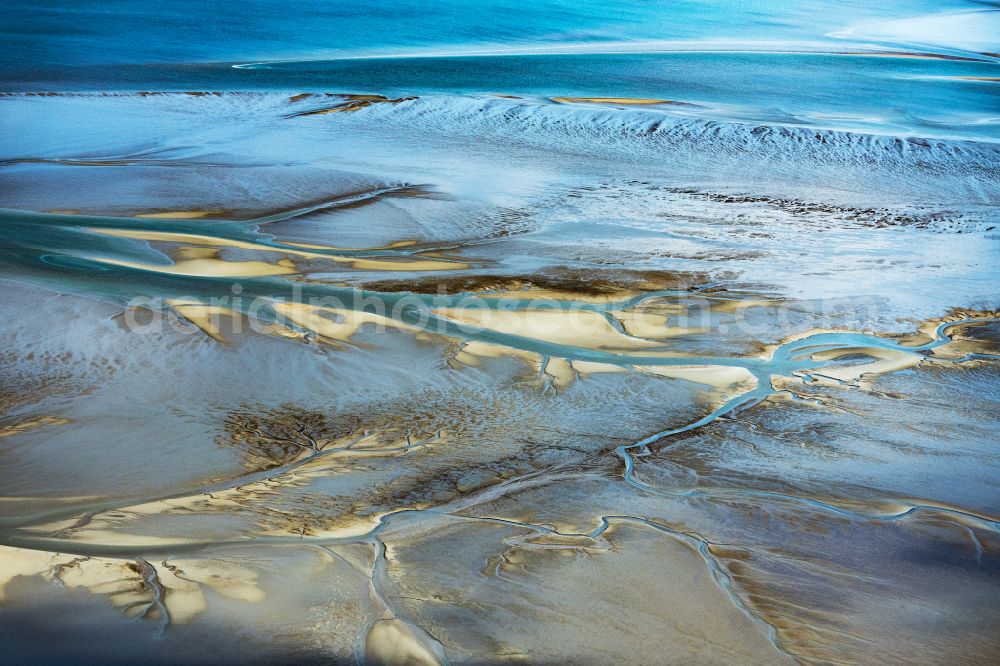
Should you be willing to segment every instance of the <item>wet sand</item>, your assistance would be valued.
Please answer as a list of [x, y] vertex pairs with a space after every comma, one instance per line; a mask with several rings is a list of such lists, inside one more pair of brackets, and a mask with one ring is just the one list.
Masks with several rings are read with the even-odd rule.
[[[867, 119], [849, 128], [804, 124], [836, 108], [745, 110], [737, 101], [681, 107], [670, 88], [613, 90], [564, 77], [561, 89], [522, 89], [491, 79], [460, 93], [419, 86], [363, 94], [285, 87], [276, 92], [11, 95], [0, 98], [13, 132], [0, 141], [0, 276], [5, 304], [0, 350], [0, 647], [32, 661], [206, 661], [253, 663], [607, 663], [943, 663], [988, 661], [1000, 648], [1000, 514], [996, 447], [1000, 406], [1000, 304], [996, 303], [998, 152], [961, 91], [950, 108], [874, 120], [860, 104], [837, 117]], [[887, 57], [844, 75], [826, 54], [809, 61], [824, 74], [905, 87], [914, 68], [978, 78], [980, 63], [942, 53], [933, 58]], [[802, 54], [768, 54], [765, 66], [799, 72]], [[443, 57], [426, 76], [457, 65]], [[586, 59], [573, 74], [595, 77]], [[390, 75], [412, 66], [392, 59]]]

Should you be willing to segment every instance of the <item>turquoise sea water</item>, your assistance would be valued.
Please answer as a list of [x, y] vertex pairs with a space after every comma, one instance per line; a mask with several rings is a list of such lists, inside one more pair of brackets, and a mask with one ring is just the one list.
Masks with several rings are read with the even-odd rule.
[[[4, 51], [0, 59], [0, 81], [6, 91], [99, 90], [208, 90], [383, 91], [401, 94], [502, 92], [553, 95], [657, 97], [708, 104], [707, 116], [868, 129], [893, 133], [997, 138], [997, 86], [968, 78], [995, 75], [996, 58], [989, 54], [1000, 12], [980, 3], [753, 2], [585, 3], [438, 2], [342, 3], [212, 3], [168, 1], [151, 6], [145, 2], [6, 3], [0, 11]], [[898, 50], [955, 58], [950, 60], [845, 56], [841, 54]], [[919, 22], [928, 16], [945, 16], [942, 30]]]
[[240, 3], [167, 0], [153, 4], [139, 0], [61, 2], [13, 0], [2, 8], [5, 71], [36, 67], [41, 73], [53, 68], [107, 64], [174, 64], [275, 59], [320, 59], [333, 56], [352, 57], [421, 51], [444, 53], [491, 49], [537, 50], [581, 44], [592, 50], [623, 42], [664, 41], [716, 42], [720, 47], [765, 42], [790, 45], [799, 42], [832, 43], [826, 34], [851, 27], [955, 11], [992, 11], [991, 3], [950, 0], [939, 1], [893, 0], [882, 2], [810, 0], [796, 2], [704, 0], [633, 2], [587, 2], [565, 1], [523, 2], [488, 0], [484, 2], [396, 0], [381, 3], [311, 0], [293, 3], [261, 0]]

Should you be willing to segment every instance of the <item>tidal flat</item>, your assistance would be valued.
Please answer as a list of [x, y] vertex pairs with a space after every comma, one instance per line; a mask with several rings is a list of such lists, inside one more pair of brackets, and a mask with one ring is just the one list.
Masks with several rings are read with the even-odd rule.
[[[0, 9], [11, 50], [0, 63], [0, 662], [19, 663], [380, 663], [925, 664], [990, 663], [1000, 651], [1000, 144], [998, 11], [970, 2], [809, 3], [795, 10], [756, 0], [746, 15], [720, 3], [487, 3], [483, 11], [397, 0], [382, 11], [255, 2], [240, 16], [227, 6], [129, 1], [114, 15], [89, 2]], [[227, 20], [185, 27], [189, 13]], [[136, 27], [146, 42], [122, 37], [120, 25]], [[89, 33], [69, 32], [69, 21], [92, 21]]]

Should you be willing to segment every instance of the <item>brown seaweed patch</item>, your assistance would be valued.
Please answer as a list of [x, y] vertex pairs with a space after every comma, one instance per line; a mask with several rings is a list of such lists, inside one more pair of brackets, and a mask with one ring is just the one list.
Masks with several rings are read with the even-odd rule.
[[290, 114], [284, 117], [289, 118], [344, 112], [353, 112], [379, 103], [395, 104], [416, 99], [418, 99], [414, 96], [395, 98], [388, 98], [382, 95], [337, 95], [342, 101], [332, 106]]
[[1000, 321], [995, 320], [988, 322], [974, 322], [958, 324], [949, 328], [947, 332], [951, 342], [933, 350], [931, 358], [952, 361], [976, 361], [983, 362], [1000, 360]]
[[632, 296], [652, 291], [695, 289], [709, 281], [707, 274], [684, 272], [623, 270], [597, 272], [590, 270], [567, 268], [552, 268], [540, 273], [527, 275], [456, 275], [405, 280], [386, 280], [366, 282], [361, 285], [366, 289], [384, 292], [408, 292], [428, 294], [452, 294], [494, 292], [510, 297], [518, 297], [518, 292], [529, 298], [539, 293], [562, 294], [568, 297], [580, 296], [611, 300]]
[[[969, 325], [964, 320], [991, 320], [1000, 319], [1000, 310], [978, 310], [966, 308], [953, 308], [941, 317], [921, 322], [918, 327], [916, 334], [901, 337], [899, 341], [904, 346], [917, 346], [929, 343], [937, 337], [937, 331], [942, 325], [946, 325], [944, 332], [953, 338], [957, 335], [959, 339], [963, 337], [962, 329]], [[954, 348], [949, 344], [935, 350], [935, 355], [947, 354]]]
[[[22, 406], [40, 402], [48, 398], [59, 396], [80, 388], [71, 373], [62, 370], [70, 358], [61, 356], [53, 357], [40, 357], [31, 352], [22, 356], [10, 351], [0, 352], [0, 416]], [[26, 361], [29, 367], [23, 368], [17, 367]]]
[[61, 425], [65, 425], [71, 422], [69, 419], [53, 416], [45, 415], [43, 416], [31, 417], [23, 419], [7, 424], [0, 424], [0, 438], [9, 437], [44, 426]]
[[[608, 437], [584, 434], [569, 441], [554, 431], [545, 414], [513, 416], [508, 398], [479, 392], [432, 390], [407, 399], [366, 405], [360, 409], [316, 410], [290, 404], [278, 407], [246, 406], [230, 414], [218, 445], [243, 450], [247, 467], [269, 467], [267, 484], [241, 485], [236, 491], [213, 492], [211, 502], [223, 511], [246, 511], [257, 520], [258, 528], [266, 533], [323, 536], [364, 535], [386, 514], [398, 510], [427, 508], [481, 493], [510, 479], [548, 467], [582, 462], [588, 449], [607, 445]], [[306, 481], [367, 469], [398, 469], [389, 459], [408, 454], [404, 472], [373, 476], [364, 487], [339, 494], [326, 487], [309, 488]], [[286, 475], [277, 461], [290, 460], [295, 472]], [[308, 454], [315, 441], [321, 456]], [[131, 507], [129, 513], [137, 514], [142, 507]]]
[[360, 420], [355, 414], [326, 413], [289, 404], [274, 408], [243, 408], [229, 412], [225, 417], [224, 426], [225, 435], [218, 437], [216, 441], [221, 445], [235, 447], [243, 451], [245, 468], [253, 470], [268, 469], [282, 466], [323, 449], [332, 442], [356, 432], [360, 426]]
[[[886, 207], [881, 208], [849, 206], [787, 198], [742, 194], [729, 194], [686, 188], [666, 188], [671, 192], [724, 204], [747, 205], [761, 204], [771, 206], [794, 216], [809, 217], [819, 215], [832, 217], [842, 221], [875, 228], [910, 227], [921, 229], [946, 228], [962, 221], [963, 215], [959, 212], [943, 210], [923, 210], [901, 211]], [[906, 139], [896, 139], [899, 145], [914, 146], [918, 148], [929, 148], [930, 144], [924, 139], [911, 137]], [[826, 141], [825, 131], [816, 132], [816, 140], [820, 142]], [[767, 128], [758, 128], [762, 132], [773, 131]]]
[[357, 101], [386, 101], [386, 96], [375, 94], [357, 94], [335, 93], [301, 93], [289, 97], [289, 103], [294, 103], [308, 99], [317, 98], [336, 98], [344, 100]]
[[630, 105], [666, 105], [692, 107], [700, 106], [692, 103], [664, 99], [652, 98], [605, 97], [553, 97], [549, 98], [554, 102], [566, 104], [575, 103], [607, 104]]

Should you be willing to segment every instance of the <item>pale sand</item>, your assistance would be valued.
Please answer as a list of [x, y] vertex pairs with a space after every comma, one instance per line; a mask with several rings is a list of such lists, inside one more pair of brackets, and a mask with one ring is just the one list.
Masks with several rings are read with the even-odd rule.
[[514, 357], [533, 365], [536, 369], [540, 367], [541, 359], [540, 355], [527, 351], [479, 341], [468, 341], [461, 346], [452, 357], [453, 361], [461, 365], [472, 367], [479, 367], [481, 358], [491, 358]]
[[53, 552], [0, 546], [0, 601], [5, 600], [5, 587], [17, 577], [38, 577], [61, 584], [70, 589], [81, 589], [104, 597], [114, 606], [134, 618], [155, 600], [144, 574], [153, 573], [163, 589], [162, 599], [170, 616], [170, 622], [180, 624], [189, 622], [208, 608], [204, 588], [233, 600], [254, 603], [264, 600], [265, 595], [258, 585], [258, 573], [250, 569], [219, 559], [189, 560], [172, 560], [149, 565], [151, 572], [143, 572], [133, 560], [92, 557], [85, 558]]
[[663, 346], [660, 342], [631, 337], [616, 330], [602, 314], [590, 311], [550, 310], [501, 310], [444, 308], [435, 310], [434, 314], [456, 322], [498, 332], [560, 344], [592, 349], [633, 350]]
[[288, 245], [308, 249], [337, 250], [357, 251], [362, 250], [370, 251], [371, 250], [377, 250], [396, 249], [404, 247], [408, 247], [416, 244], [415, 240], [400, 240], [382, 246], [362, 247], [347, 248], [343, 247], [337, 247], [290, 241], [282, 241], [284, 245]]
[[[956, 309], [941, 317], [920, 323], [917, 328], [917, 334], [901, 341], [904, 346], [918, 346], [929, 342], [936, 338], [937, 330], [941, 324], [953, 324], [948, 329], [965, 326], [961, 321], [965, 319], [1000, 319], [1000, 311], [984, 310]], [[935, 350], [935, 354], [940, 354], [942, 350], [952, 347], [953, 342]]]
[[[283, 486], [294, 487], [318, 478], [326, 478], [354, 464], [356, 460], [399, 457], [413, 451], [424, 451], [449, 442], [447, 432], [439, 431], [435, 436], [415, 441], [401, 436], [391, 437], [375, 432], [360, 438], [348, 436], [337, 440], [320, 441], [320, 453], [291, 460], [287, 469], [274, 468], [266, 477], [256, 481], [241, 483], [237, 478], [232, 487], [166, 499], [141, 502], [94, 514], [85, 525], [78, 525], [78, 517], [72, 517], [33, 527], [26, 532], [44, 539], [58, 531], [64, 543], [95, 545], [113, 544], [128, 548], [159, 548], [198, 544], [201, 539], [194, 536], [155, 536], [157, 519], [189, 519], [193, 528], [205, 517], [229, 513], [235, 515], [246, 509], [247, 505], [272, 495]], [[343, 516], [323, 529], [314, 530], [312, 536], [320, 538], [349, 538], [362, 537], [376, 527], [387, 512], [380, 512], [372, 515], [358, 516]], [[277, 523], [270, 528], [259, 528], [258, 536], [287, 536], [290, 525]], [[240, 598], [251, 593], [233, 591], [229, 596]], [[289, 523], [297, 525], [295, 516], [289, 516]], [[217, 532], [212, 538], [222, 538]], [[238, 531], [230, 537], [238, 538]]]
[[620, 373], [628, 371], [626, 367], [617, 365], [597, 362], [578, 360], [573, 360], [571, 364], [576, 373], [583, 378], [594, 374], [607, 373]]
[[128, 616], [145, 608], [153, 601], [153, 595], [135, 561], [95, 557], [83, 558], [54, 552], [6, 547], [0, 547], [0, 601], [4, 600], [4, 589], [11, 581], [20, 576], [41, 578], [49, 582], [57, 582], [66, 588], [84, 590], [94, 594], [104, 596], [112, 606], [121, 609]]
[[647, 374], [668, 378], [680, 379], [704, 385], [722, 391], [730, 392], [734, 390], [746, 391], [752, 389], [756, 384], [756, 380], [750, 371], [741, 367], [717, 366], [632, 366], [637, 370]]
[[470, 367], [480, 367], [482, 358], [517, 358], [529, 365], [534, 371], [543, 373], [551, 378], [552, 386], [559, 390], [565, 389], [578, 379], [583, 379], [593, 374], [608, 373], [621, 373], [629, 371], [627, 367], [597, 362], [575, 360], [571, 361], [560, 357], [550, 357], [543, 368], [542, 357], [538, 354], [513, 348], [477, 341], [469, 341], [462, 345], [449, 362], [450, 367], [454, 368], [458, 365]]
[[153, 272], [198, 277], [240, 277], [285, 275], [297, 272], [294, 265], [282, 265], [282, 260], [275, 264], [259, 261], [225, 261], [220, 259], [204, 258], [177, 261], [172, 265], [160, 265], [98, 257], [87, 257], [90, 261]]
[[[474, 654], [503, 654], [513, 661], [563, 664], [568, 645], [579, 662], [620, 663], [623, 654], [636, 663], [665, 664], [716, 663], [762, 664], [791, 663], [767, 638], [766, 628], [738, 608], [717, 581], [696, 548], [680, 539], [640, 525], [616, 525], [598, 539], [546, 535], [528, 536], [524, 531], [493, 525], [466, 523], [409, 534], [385, 534], [392, 553], [392, 592], [403, 600], [402, 609], [420, 608], [421, 626], [441, 641], [446, 649], [460, 648]], [[505, 500], [497, 517], [518, 519], [518, 508], [557, 505], [573, 512], [572, 498], [580, 496], [579, 489], [552, 484]], [[444, 551], [451, 555], [448, 568], [432, 566]], [[418, 606], [406, 599], [440, 598], [440, 602]], [[461, 550], [448, 546], [462, 542]], [[462, 622], [452, 620], [461, 611]], [[549, 515], [547, 522], [560, 522]]]
[[298, 254], [309, 257], [322, 256], [315, 253], [299, 252], [293, 249], [283, 249], [242, 241], [220, 238], [212, 236], [160, 231], [121, 229], [96, 227], [88, 227], [87, 231], [103, 235], [140, 240], [219, 247], [225, 247], [270, 252], [282, 252], [288, 254]]
[[0, 426], [0, 438], [10, 437], [40, 427], [58, 425], [65, 425], [71, 423], [70, 419], [52, 416], [39, 416], [26, 418], [12, 424]]
[[861, 354], [872, 357], [872, 361], [836, 367], [821, 368], [810, 374], [820, 378], [830, 378], [843, 382], [847, 382], [860, 379], [866, 375], [880, 375], [919, 365], [924, 358], [920, 355], [899, 351], [874, 348], [850, 348], [816, 353], [812, 354], [812, 358], [819, 361], [834, 360], [843, 356], [854, 354]]
[[456, 261], [429, 259], [419, 259], [399, 258], [385, 259], [363, 258], [330, 256], [329, 258], [338, 263], [347, 263], [358, 270], [393, 271], [435, 271], [466, 270], [470, 268], [469, 264]]
[[[465, 270], [469, 268], [469, 264], [462, 262], [427, 258], [415, 255], [415, 257], [369, 258], [339, 256], [296, 249], [292, 247], [282, 248], [248, 242], [201, 235], [155, 231], [115, 229], [91, 227], [88, 231], [105, 235], [150, 241], [157, 241], [233, 248], [276, 253], [314, 259], [325, 259], [340, 263], [346, 263], [359, 270], [396, 271], [426, 271]], [[294, 269], [274, 272], [248, 273], [246, 275], [275, 275], [293, 273]], [[345, 249], [316, 245], [311, 245], [310, 249], [320, 249], [336, 252]], [[256, 264], [258, 269], [263, 270], [262, 266], [272, 266], [263, 262], [241, 262]], [[397, 248], [403, 245], [391, 244], [383, 248], [371, 248], [372, 250]], [[400, 241], [404, 244], [409, 244], [413, 241]], [[229, 272], [217, 274], [229, 276]]]
[[208, 216], [218, 214], [217, 212], [203, 211], [169, 211], [134, 215], [135, 218], [160, 219], [198, 219], [208, 217]]
[[526, 287], [527, 288], [506, 291], [484, 292], [477, 292], [476, 296], [492, 300], [554, 300], [601, 304], [622, 301], [640, 294], [640, 290], [622, 290], [593, 294], [542, 288]]
[[157, 567], [158, 578], [168, 592], [165, 601], [173, 623], [185, 624], [209, 608], [203, 589], [208, 588], [215, 593], [236, 601], [255, 603], [265, 600], [265, 595], [258, 585], [258, 574], [253, 570], [221, 560], [186, 560], [169, 560], [165, 566]]
[[396, 618], [380, 619], [373, 623], [365, 639], [364, 661], [371, 664], [412, 665], [435, 665], [441, 663], [430, 646], [416, 634], [408, 624]]
[[224, 316], [233, 317], [240, 316], [231, 309], [218, 306], [209, 306], [196, 301], [173, 299], [168, 299], [167, 303], [182, 316], [218, 342], [225, 342], [217, 323], [219, 317]]
[[6, 586], [17, 577], [24, 576], [38, 576], [48, 571], [59, 564], [65, 564], [73, 560], [72, 556], [43, 551], [23, 549], [4, 546], [0, 546], [0, 603], [6, 600]]
[[363, 325], [367, 324], [419, 333], [420, 329], [386, 317], [367, 312], [327, 307], [316, 307], [303, 304], [274, 302], [273, 307], [277, 312], [297, 325], [314, 332], [323, 338], [331, 341], [348, 342]]
[[[630, 335], [637, 337], [651, 339], [666, 339], [674, 337], [710, 332], [711, 328], [706, 327], [684, 327], [670, 326], [666, 324], [667, 314], [661, 310], [655, 313], [641, 310], [629, 310], [610, 313], [622, 324], [623, 329]], [[677, 315], [685, 311], [684, 305], [678, 305], [676, 309]]]
[[569, 387], [577, 378], [577, 374], [571, 362], [563, 358], [555, 357], [551, 357], [546, 364], [544, 370], [545, 374], [552, 378], [552, 384], [555, 388], [560, 390]]
[[551, 100], [560, 103], [602, 103], [632, 105], [645, 105], [668, 104], [675, 103], [670, 100], [663, 99], [643, 98], [607, 97], [552, 97]]

